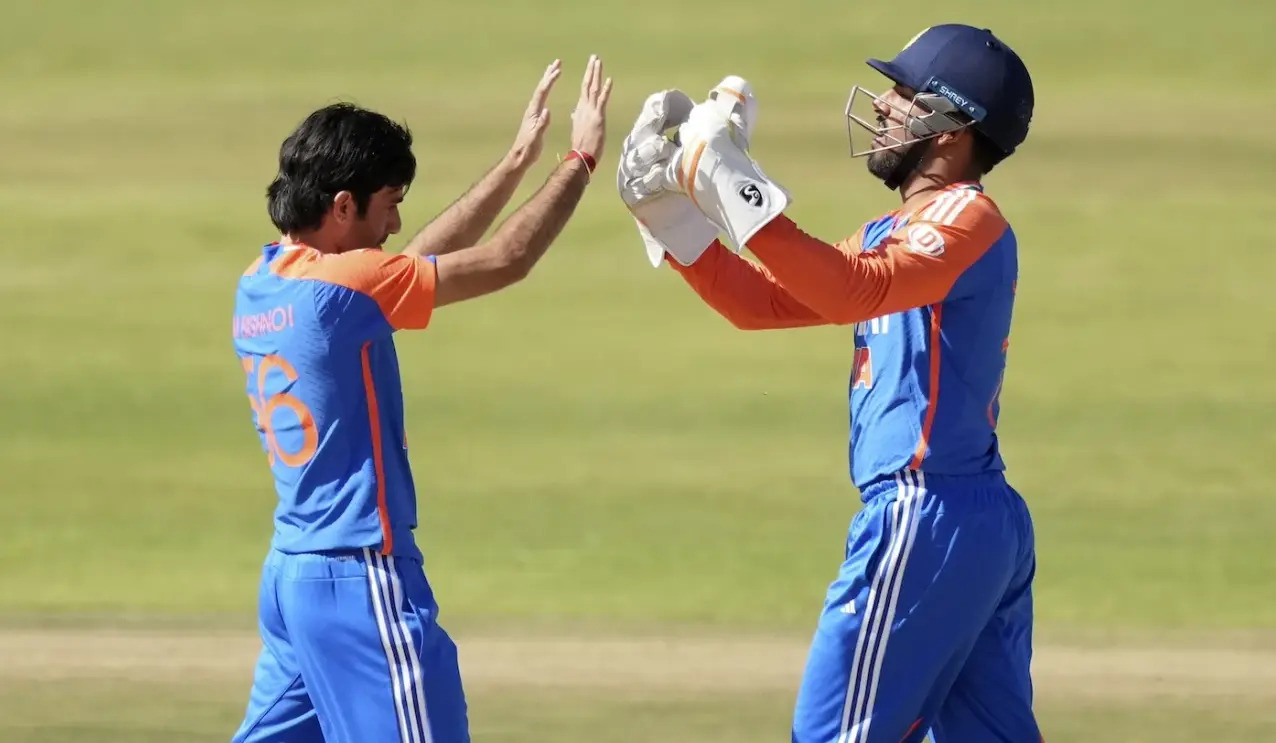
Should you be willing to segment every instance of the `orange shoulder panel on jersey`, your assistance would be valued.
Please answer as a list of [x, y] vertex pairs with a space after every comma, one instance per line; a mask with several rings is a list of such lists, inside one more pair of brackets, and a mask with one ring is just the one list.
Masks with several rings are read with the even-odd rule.
[[281, 255], [271, 266], [271, 270], [282, 277], [312, 279], [339, 286], [364, 294], [375, 301], [389, 324], [395, 329], [423, 329], [428, 326], [434, 308], [437, 273], [433, 260], [374, 249], [357, 250], [338, 254], [324, 254], [312, 249], [297, 249]]
[[808, 307], [799, 302], [780, 285], [766, 268], [730, 251], [720, 242], [716, 240], [691, 266], [684, 266], [671, 258], [666, 260], [705, 302], [737, 328], [747, 330], [777, 329], [814, 326], [828, 324], [825, 319]]
[[835, 323], [851, 323], [943, 301], [959, 277], [983, 255], [1007, 229], [1007, 223], [991, 200], [975, 189], [947, 190], [919, 209], [914, 218], [869, 251], [861, 251], [858, 239], [832, 246], [801, 231], [790, 218], [782, 214], [757, 233], [747, 246], [796, 299]]

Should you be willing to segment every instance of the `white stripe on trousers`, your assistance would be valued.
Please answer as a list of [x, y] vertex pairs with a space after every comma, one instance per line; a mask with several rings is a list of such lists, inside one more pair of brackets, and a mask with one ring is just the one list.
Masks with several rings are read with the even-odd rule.
[[878, 565], [871, 584], [852, 660], [840, 734], [838, 743], [867, 743], [873, 710], [904, 573], [918, 529], [922, 498], [925, 493], [924, 475], [920, 472], [904, 471], [895, 475], [898, 491], [897, 499], [890, 505], [890, 525], [891, 533], [886, 551]]
[[422, 667], [401, 609], [403, 594], [401, 583], [391, 556], [385, 556], [365, 547], [364, 552], [374, 612], [391, 676], [391, 689], [399, 724], [401, 743], [433, 743], [424, 694]]

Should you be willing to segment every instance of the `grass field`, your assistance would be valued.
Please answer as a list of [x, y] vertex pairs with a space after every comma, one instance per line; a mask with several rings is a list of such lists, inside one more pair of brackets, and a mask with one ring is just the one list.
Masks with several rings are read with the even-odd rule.
[[428, 567], [471, 680], [476, 740], [784, 741], [804, 647], [858, 500], [845, 475], [845, 387], [851, 339], [843, 328], [754, 335], [731, 330], [667, 271], [652, 271], [606, 174], [643, 96], [665, 86], [700, 92], [730, 72], [751, 78], [762, 103], [754, 154], [797, 198], [791, 214], [810, 232], [837, 239], [894, 204], [847, 154], [842, 108], [851, 84], [880, 85], [862, 58], [892, 53], [923, 26], [955, 19], [989, 25], [1017, 46], [1034, 71], [1039, 99], [1030, 143], [986, 184], [1021, 235], [1021, 284], [1001, 421], [1010, 474], [1037, 517], [1040, 711], [1050, 743], [1276, 739], [1276, 497], [1273, 300], [1275, 62], [1268, 39], [1276, 8], [1254, 0], [1207, 3], [1078, 0], [1049, 9], [1006, 0], [952, 2], [937, 10], [821, 1], [770, 5], [471, 0], [467, 3], [228, 1], [58, 0], [25, 6], [0, 27], [5, 104], [0, 108], [0, 410], [0, 494], [0, 742], [225, 741], [235, 729], [250, 681], [257, 577], [274, 503], [227, 332], [234, 280], [272, 234], [262, 198], [280, 140], [310, 108], [341, 98], [381, 109], [414, 128], [421, 173], [403, 210], [408, 233], [435, 214], [503, 153], [539, 71], [556, 56], [566, 63], [546, 155], [514, 200], [526, 198], [565, 148], [574, 87], [588, 53], [599, 51], [616, 82], [604, 172], [553, 250], [527, 282], [503, 294], [440, 312], [430, 332], [399, 339]]

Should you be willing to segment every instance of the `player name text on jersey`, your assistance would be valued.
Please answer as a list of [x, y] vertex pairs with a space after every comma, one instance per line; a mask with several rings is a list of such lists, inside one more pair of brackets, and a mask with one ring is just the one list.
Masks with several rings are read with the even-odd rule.
[[277, 306], [264, 312], [233, 316], [233, 333], [235, 338], [248, 338], [255, 337], [292, 328], [294, 324], [293, 306], [289, 304], [285, 306]]

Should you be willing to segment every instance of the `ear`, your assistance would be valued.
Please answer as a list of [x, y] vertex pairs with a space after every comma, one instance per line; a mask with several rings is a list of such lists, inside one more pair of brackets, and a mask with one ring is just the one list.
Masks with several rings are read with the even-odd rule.
[[955, 131], [946, 132], [936, 137], [936, 145], [949, 146], [959, 141], [967, 133], [963, 128]]
[[943, 148], [947, 152], [954, 155], [960, 152], [962, 157], [968, 158], [972, 156], [974, 145], [974, 131], [968, 126], [955, 131], [947, 132], [936, 138], [936, 145]]
[[357, 216], [357, 205], [351, 192], [343, 190], [337, 193], [333, 200], [331, 211], [334, 220], [339, 224], [344, 225], [354, 221]]

